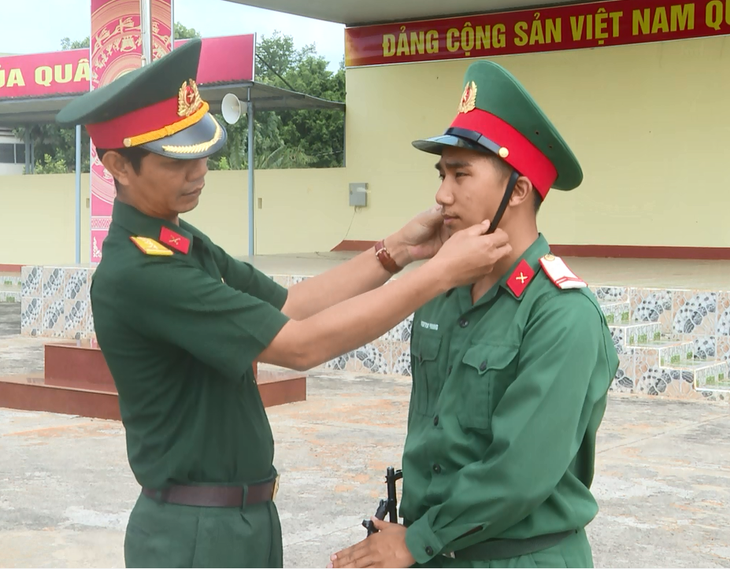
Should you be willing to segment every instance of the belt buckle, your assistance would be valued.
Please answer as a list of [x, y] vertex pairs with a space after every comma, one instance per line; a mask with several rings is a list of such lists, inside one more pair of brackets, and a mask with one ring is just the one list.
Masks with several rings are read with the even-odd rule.
[[280, 475], [278, 473], [275, 479], [272, 495], [272, 501], [275, 501], [277, 494], [278, 494], [279, 486]]

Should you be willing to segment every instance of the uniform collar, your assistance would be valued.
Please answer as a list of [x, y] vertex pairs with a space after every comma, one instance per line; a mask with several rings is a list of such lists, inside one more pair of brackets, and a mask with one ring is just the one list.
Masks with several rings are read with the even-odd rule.
[[522, 299], [529, 285], [535, 278], [541, 267], [539, 259], [550, 252], [549, 244], [540, 233], [537, 238], [523, 254], [505, 273], [497, 283], [478, 299], [476, 303], [472, 303], [472, 286], [463, 286], [448, 292], [447, 297], [454, 293], [460, 312], [465, 313], [476, 307], [484, 305], [495, 299], [501, 288], [518, 301]]
[[499, 281], [498, 286], [503, 289], [515, 299], [520, 300], [524, 297], [524, 293], [541, 268], [540, 259], [551, 251], [549, 245], [542, 234], [538, 234], [538, 237], [523, 254], [520, 258], [516, 260]]
[[180, 226], [162, 219], [149, 216], [141, 212], [135, 208], [115, 199], [112, 216], [113, 221], [128, 231], [134, 236], [151, 238], [176, 251], [183, 254], [189, 254], [192, 249], [193, 232], [189, 231], [189, 226], [182, 221]]

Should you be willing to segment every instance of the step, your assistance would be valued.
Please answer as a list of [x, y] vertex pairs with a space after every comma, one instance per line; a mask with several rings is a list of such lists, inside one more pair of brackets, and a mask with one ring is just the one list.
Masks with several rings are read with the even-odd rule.
[[[44, 373], [40, 375], [23, 375], [0, 378], [0, 407], [77, 415], [96, 418], [119, 420], [119, 406], [116, 388], [98, 344], [89, 341], [46, 343]], [[254, 373], [263, 405], [267, 408], [306, 400], [307, 374], [275, 366], [261, 365], [254, 361]]]
[[665, 367], [650, 367], [636, 379], [635, 392], [651, 395], [663, 395], [673, 397], [705, 399], [709, 398], [716, 392], [720, 392], [724, 399], [726, 395], [730, 395], [730, 385], [728, 381], [728, 364], [723, 361], [708, 361], [695, 360]]
[[625, 353], [626, 348], [640, 344], [660, 340], [662, 335], [661, 324], [657, 323], [629, 323], [609, 325], [610, 332], [617, 350], [619, 354]]
[[637, 365], [642, 364], [645, 369], [658, 366], [663, 367], [681, 365], [686, 362], [691, 362], [694, 358], [694, 343], [690, 341], [684, 341], [676, 342], [663, 339], [658, 341], [642, 343], [632, 346], [635, 360]]
[[631, 307], [629, 302], [616, 302], [614, 303], [601, 303], [600, 305], [603, 312], [609, 325], [630, 324]]
[[0, 303], [21, 303], [21, 295], [20, 291], [12, 291], [0, 290]]

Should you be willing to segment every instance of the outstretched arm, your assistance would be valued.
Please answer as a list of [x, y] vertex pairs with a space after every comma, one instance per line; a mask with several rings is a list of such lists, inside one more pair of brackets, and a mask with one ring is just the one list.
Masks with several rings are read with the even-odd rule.
[[[308, 279], [289, 288], [287, 301], [282, 310], [284, 314], [295, 320], [303, 320], [339, 303], [380, 287], [390, 279], [391, 275], [376, 258], [374, 248], [371, 248], [356, 257], [320, 275]], [[440, 208], [436, 207], [418, 215], [400, 230], [385, 239], [385, 245], [392, 258], [400, 267], [404, 267], [414, 261], [431, 258], [440, 248], [445, 239]]]

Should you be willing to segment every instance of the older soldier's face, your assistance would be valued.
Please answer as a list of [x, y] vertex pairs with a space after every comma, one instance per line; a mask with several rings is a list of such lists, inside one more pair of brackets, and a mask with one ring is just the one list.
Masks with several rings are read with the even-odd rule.
[[436, 202], [442, 206], [444, 224], [451, 233], [470, 227], [487, 219], [491, 220], [496, 213], [504, 193], [509, 177], [509, 167], [499, 161], [498, 157], [462, 148], [446, 147], [436, 167], [442, 182], [436, 196]]
[[119, 196], [121, 200], [148, 215], [164, 219], [175, 220], [178, 215], [191, 211], [197, 206], [205, 183], [205, 177], [208, 171], [207, 158], [192, 160], [178, 160], [154, 154], [149, 154], [142, 159], [139, 170], [135, 171], [128, 162], [114, 173], [124, 189]]

